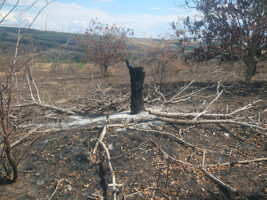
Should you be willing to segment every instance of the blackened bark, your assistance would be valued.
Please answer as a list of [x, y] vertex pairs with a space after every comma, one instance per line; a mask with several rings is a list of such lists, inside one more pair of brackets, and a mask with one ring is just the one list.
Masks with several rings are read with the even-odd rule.
[[146, 73], [143, 67], [135, 67], [130, 65], [128, 60], [127, 59], [126, 64], [129, 70], [131, 82], [131, 114], [137, 114], [144, 110], [144, 105], [143, 92], [144, 86], [143, 88], [145, 76]]

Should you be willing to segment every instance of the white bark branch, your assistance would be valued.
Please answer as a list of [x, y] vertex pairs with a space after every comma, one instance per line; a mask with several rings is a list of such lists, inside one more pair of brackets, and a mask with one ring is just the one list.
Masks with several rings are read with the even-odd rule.
[[255, 101], [241, 108], [239, 108], [230, 113], [229, 116], [231, 116], [239, 112], [250, 109], [253, 105], [257, 103], [263, 101], [261, 99], [256, 101]]
[[105, 151], [107, 158], [109, 168], [112, 178], [112, 183], [107, 185], [112, 188], [113, 196], [113, 200], [117, 200], [117, 197], [118, 187], [122, 187], [122, 184], [117, 184], [116, 181], [115, 173], [112, 166], [111, 161], [110, 154], [108, 149], [105, 144], [101, 141], [99, 142]]
[[[178, 119], [164, 118], [160, 118], [162, 117], [158, 118], [163, 121], [168, 122], [182, 124], [199, 124], [212, 123], [217, 124], [215, 123], [224, 124], [234, 124], [246, 127], [255, 128], [259, 129], [263, 131], [267, 131], [267, 129], [256, 125], [250, 124], [245, 122], [241, 122], [237, 121], [224, 119], [223, 120], [217, 119], [219, 120], [182, 120]], [[267, 136], [267, 133], [261, 133], [266, 136]]]
[[216, 102], [223, 92], [223, 90], [219, 93], [218, 94], [216, 97], [217, 98], [214, 98], [204, 110], [196, 116], [193, 120], [197, 120], [197, 118], [198, 118], [202, 115], [206, 113], [212, 104], [214, 104], [214, 102]]
[[[199, 115], [201, 113], [185, 113], [181, 112], [173, 113], [164, 112], [153, 110], [152, 110], [148, 108], [148, 109], [145, 110], [147, 111], [151, 114], [159, 116], [168, 117], [172, 117], [176, 118], [183, 117], [195, 117]], [[217, 117], [222, 118], [226, 118], [231, 116], [227, 114], [208, 114], [206, 113], [201, 115], [202, 117], [215, 118]]]
[[100, 141], [101, 143], [106, 133], [107, 128], [106, 124], [103, 128], [103, 129], [97, 141], [93, 150], [93, 153], [91, 154], [95, 154], [99, 145]]

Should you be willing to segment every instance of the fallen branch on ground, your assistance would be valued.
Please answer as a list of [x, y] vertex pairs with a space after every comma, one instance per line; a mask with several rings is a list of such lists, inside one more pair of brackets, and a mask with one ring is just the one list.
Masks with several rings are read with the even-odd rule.
[[80, 113], [80, 111], [74, 111], [66, 109], [60, 108], [52, 105], [44, 104], [46, 103], [41, 103], [34, 101], [31, 103], [23, 104], [15, 105], [15, 107], [24, 107], [37, 106], [48, 109], [56, 111], [61, 113], [65, 113], [69, 115], [74, 115], [78, 113]]
[[179, 98], [180, 100], [181, 96], [180, 98], [179, 96], [185, 91], [194, 83], [196, 79], [193, 80], [187, 85], [179, 90], [177, 94], [176, 94], [168, 101], [166, 102], [165, 100], [165, 103], [172, 103], [178, 100], [175, 98], [179, 97]]
[[73, 111], [61, 108], [55, 106], [42, 103], [34, 102], [35, 105], [45, 108], [49, 109], [63, 113], [65, 113], [70, 115], [74, 115], [77, 114]]
[[[200, 114], [199, 112], [195, 113], [187, 113], [179, 112], [173, 113], [163, 112], [155, 110], [150, 109], [148, 108], [144, 110], [148, 111], [151, 114], [164, 117], [168, 117], [181, 118], [185, 117], [187, 118], [192, 117], [197, 118], [195, 117], [200, 117], [200, 116], [204, 118], [233, 118], [233, 115], [237, 114], [239, 112], [249, 109], [255, 104], [262, 101], [263, 100], [257, 100], [241, 108], [239, 108], [228, 114], [218, 114], [202, 112]], [[222, 92], [215, 98], [215, 99], [219, 98]], [[209, 108], [209, 107], [210, 106], [206, 107]], [[206, 108], [205, 110], [207, 111]]]
[[130, 194], [124, 196], [124, 199], [126, 200], [130, 197], [132, 197], [136, 195], [138, 195], [142, 197], [143, 197], [142, 192], [143, 191], [136, 191], [138, 192], [134, 192]]
[[157, 145], [162, 153], [170, 159], [183, 165], [186, 165], [194, 168], [199, 169], [209, 178], [213, 181], [220, 186], [224, 188], [228, 191], [234, 194], [236, 194], [236, 189], [231, 187], [231, 186], [225, 183], [219, 179], [208, 172], [201, 166], [197, 166], [187, 162], [176, 159], [168, 154], [161, 148], [160, 147], [157, 143], [153, 141], [153, 143]]
[[10, 147], [16, 147], [14, 146], [18, 145], [24, 140], [32, 134], [36, 132], [37, 131], [39, 127], [38, 127], [36, 128], [35, 128], [31, 130], [16, 141], [10, 145], [12, 146]]
[[231, 194], [236, 194], [236, 192], [237, 192], [235, 188], [233, 188], [229, 185], [225, 183], [219, 179], [208, 172], [207, 173], [206, 169], [202, 168], [200, 168], [202, 172], [217, 184], [222, 187], [226, 189], [227, 191], [233, 193]]
[[[217, 95], [208, 105], [203, 111], [196, 116], [193, 120], [198, 120], [196, 119], [203, 115], [206, 114], [212, 104], [214, 104], [214, 101], [215, 103], [222, 94], [223, 93], [223, 89], [221, 92], [217, 94]], [[219, 84], [218, 82], [218, 86], [219, 88]]]
[[113, 196], [113, 200], [117, 200], [117, 194], [119, 190], [118, 191], [118, 187], [122, 187], [122, 184], [117, 184], [116, 181], [115, 173], [112, 166], [111, 161], [110, 154], [108, 149], [105, 144], [101, 141], [99, 142], [105, 151], [106, 154], [109, 167], [112, 178], [112, 184], [108, 184], [108, 186], [112, 188]]
[[147, 143], [149, 140], [146, 140], [146, 141], [142, 143], [136, 147], [131, 150], [128, 151], [120, 155], [111, 157], [112, 161], [114, 159], [117, 159], [127, 155], [130, 153], [132, 153], [138, 149], [143, 145]]
[[52, 194], [49, 198], [48, 200], [51, 200], [55, 194], [59, 187], [60, 183], [64, 180], [66, 179], [59, 179], [61, 180], [57, 180], [57, 184], [55, 189]]
[[186, 146], [190, 147], [194, 149], [198, 149], [203, 151], [204, 150], [191, 144], [187, 142], [180, 138], [179, 138], [175, 135], [174, 134], [161, 131], [153, 130], [144, 129], [130, 128], [130, 127], [127, 129], [135, 131], [140, 131], [150, 133], [161, 135], [162, 135], [179, 143], [181, 143]]
[[267, 160], [266, 156], [265, 158], [258, 158], [251, 160], [235, 161], [222, 163], [220, 164], [209, 164], [204, 166], [209, 167], [215, 167], [226, 166], [230, 165], [228, 166], [232, 166], [236, 164], [247, 164], [255, 162], [260, 162], [267, 161]]
[[103, 128], [103, 129], [97, 141], [93, 150], [92, 154], [95, 154], [99, 145], [100, 141], [101, 143], [106, 133], [107, 128], [106, 124]]
[[262, 102], [261, 98], [260, 100], [255, 101], [251, 103], [250, 103], [243, 107], [235, 110], [229, 114], [231, 116], [239, 112], [250, 109], [252, 106], [253, 105], [259, 102]]
[[[27, 67], [26, 72], [25, 71], [26, 75], [27, 83], [29, 90], [32, 101], [32, 103], [31, 104], [27, 104], [24, 106], [29, 106], [36, 105], [40, 107], [53, 110], [61, 113], [65, 113], [69, 115], [75, 115], [76, 113], [76, 112], [69, 110], [61, 108], [51, 105], [46, 104], [42, 102], [40, 97], [39, 90], [34, 80], [34, 78], [31, 71], [30, 67]], [[34, 96], [34, 92], [32, 88], [32, 86], [34, 86], [36, 95], [37, 97], [37, 101], [36, 98]], [[18, 105], [15, 107], [23, 107], [23, 105]]]
[[[171, 113], [158, 111], [156, 110], [146, 109], [146, 111], [147, 111], [151, 114], [164, 117], [172, 117], [176, 118], [191, 117], [195, 117], [199, 115], [201, 113], [182, 113], [184, 112]], [[205, 113], [207, 114], [202, 114], [201, 117], [212, 118], [218, 118], [216, 117], [222, 118], [224, 118], [231, 117], [227, 114], [209, 114]]]
[[[232, 120], [214, 120], [182, 120], [178, 119], [164, 118], [160, 118], [162, 117], [158, 118], [163, 121], [168, 122], [180, 124], [199, 124], [212, 123], [217, 124], [215, 123], [224, 124], [234, 124], [246, 127], [256, 128], [261, 130], [263, 131], [267, 131], [267, 129], [256, 125], [250, 124], [245, 122], [241, 122]], [[267, 136], [267, 134], [266, 133], [261, 133], [266, 136]]]

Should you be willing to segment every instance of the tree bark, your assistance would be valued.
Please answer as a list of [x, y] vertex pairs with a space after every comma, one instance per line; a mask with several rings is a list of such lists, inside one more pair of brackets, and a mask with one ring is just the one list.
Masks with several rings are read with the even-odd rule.
[[2, 124], [2, 129], [4, 136], [4, 142], [6, 146], [5, 149], [6, 155], [9, 163], [12, 169], [13, 175], [12, 177], [7, 177], [8, 179], [4, 181], [3, 180], [3, 184], [8, 184], [15, 183], [17, 181], [18, 175], [17, 164], [13, 155], [11, 148], [11, 144], [9, 136], [8, 125], [8, 123], [5, 117], [2, 120], [1, 118]]
[[131, 114], [137, 114], [144, 110], [144, 104], [143, 91], [144, 87], [143, 86], [146, 73], [143, 67], [135, 67], [130, 65], [128, 60], [127, 59], [126, 64], [129, 70], [131, 82]]
[[243, 61], [245, 64], [245, 81], [247, 82], [251, 82], [252, 77], [254, 76], [256, 72], [256, 68], [257, 62], [252, 56], [247, 56], [249, 57], [245, 57], [244, 56]]

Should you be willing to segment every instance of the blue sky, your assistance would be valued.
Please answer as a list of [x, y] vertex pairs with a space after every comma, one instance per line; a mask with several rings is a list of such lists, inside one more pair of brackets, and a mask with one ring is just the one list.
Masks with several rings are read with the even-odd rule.
[[[74, 0], [56, 0], [55, 2], [48, 6], [35, 23], [35, 28], [43, 30], [43, 29], [56, 31], [73, 32], [84, 32], [88, 26], [90, 20], [97, 18], [104, 23], [112, 24], [114, 23], [124, 27], [131, 28], [134, 30], [134, 36], [139, 37], [151, 37], [164, 36], [164, 34], [172, 32], [170, 25], [171, 22], [189, 15], [191, 15], [196, 12], [190, 10], [186, 10], [175, 5], [184, 0]], [[38, 9], [32, 9], [26, 13], [22, 16], [29, 21], [33, 18]], [[9, 18], [6, 24], [18, 23], [18, 17], [14, 14], [9, 17]], [[42, 1], [45, 2], [45, 0], [39, 0], [39, 8], [42, 5]], [[28, 3], [35, 0], [22, 0]]]
[[68, 3], [75, 3], [79, 5], [83, 6], [87, 8], [95, 8], [102, 9], [112, 14], [125, 14], [132, 13], [153, 14], [157, 15], [164, 14], [177, 14], [178, 7], [175, 4], [175, 2], [181, 2], [181, 0], [180, 1], [176, 0], [177, 1], [171, 0], [75, 0], [77, 1], [69, 0], [57, 0], [57, 2]]

